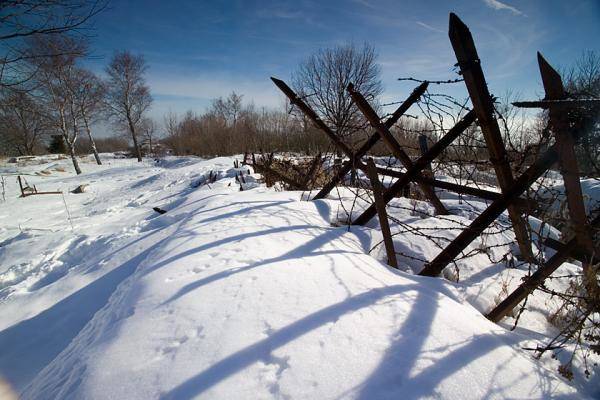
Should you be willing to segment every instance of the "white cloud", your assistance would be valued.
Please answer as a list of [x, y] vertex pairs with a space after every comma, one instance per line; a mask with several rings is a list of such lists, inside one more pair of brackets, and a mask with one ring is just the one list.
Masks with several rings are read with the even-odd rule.
[[368, 8], [375, 10], [377, 10], [377, 7], [370, 2], [366, 0], [353, 0], [353, 2], [354, 2]]
[[490, 7], [496, 10], [507, 10], [511, 12], [516, 15], [524, 15], [523, 12], [514, 7], [496, 0], [484, 0], [485, 4]]
[[421, 21], [416, 21], [416, 24], [428, 30], [439, 33], [445, 33], [445, 32], [439, 29], [432, 26]]

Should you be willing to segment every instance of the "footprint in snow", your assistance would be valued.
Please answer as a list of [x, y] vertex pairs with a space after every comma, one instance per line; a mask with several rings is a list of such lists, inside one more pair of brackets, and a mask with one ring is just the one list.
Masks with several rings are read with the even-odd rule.
[[188, 336], [185, 335], [172, 341], [170, 344], [165, 347], [163, 347], [161, 351], [163, 355], [165, 355], [173, 352], [176, 350], [183, 344], [189, 340]]
[[209, 266], [207, 265], [201, 265], [203, 266], [198, 266], [193, 268], [192, 271], [195, 274], [200, 273], [209, 268]]

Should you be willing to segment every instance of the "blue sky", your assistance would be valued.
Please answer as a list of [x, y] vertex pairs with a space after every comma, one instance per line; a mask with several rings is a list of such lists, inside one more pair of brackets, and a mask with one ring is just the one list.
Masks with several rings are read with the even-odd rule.
[[[492, 93], [502, 95], [512, 89], [527, 98], [540, 96], [541, 88], [536, 62], [536, 51], [541, 51], [552, 64], [558, 67], [568, 65], [586, 50], [600, 51], [600, 0], [417, 0], [378, 1], [374, 0], [218, 1], [197, 1], [113, 0], [109, 9], [97, 18], [95, 36], [92, 40], [95, 58], [89, 62], [95, 70], [101, 70], [115, 49], [125, 49], [144, 54], [149, 64], [148, 79], [155, 101], [151, 114], [160, 121], [168, 109], [180, 113], [190, 109], [201, 112], [215, 97], [224, 96], [234, 90], [259, 106], [280, 106], [284, 100], [268, 79], [272, 75], [288, 80], [296, 65], [304, 58], [320, 48], [346, 43], [368, 41], [378, 51], [385, 91], [384, 101], [403, 99], [415, 84], [397, 82], [396, 77], [411, 76], [426, 79], [444, 79], [456, 77], [451, 66], [456, 62], [447, 35], [448, 13], [456, 12], [473, 32]], [[466, 92], [461, 84], [449, 90], [456, 96], [464, 96]]]

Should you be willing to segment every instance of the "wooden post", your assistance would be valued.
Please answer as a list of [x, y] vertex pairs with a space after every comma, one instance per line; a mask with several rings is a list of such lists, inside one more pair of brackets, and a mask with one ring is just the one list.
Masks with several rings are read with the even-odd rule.
[[[600, 247], [595, 247], [592, 255], [577, 244], [570, 253], [570, 257], [571, 257], [583, 263], [589, 263], [594, 264], [600, 262]], [[544, 241], [544, 245], [557, 251], [559, 251], [566, 245], [561, 242], [550, 237], [547, 237]]]
[[17, 179], [19, 184], [21, 193], [21, 197], [25, 197], [25, 194], [23, 186], [22, 179], [20, 175], [18, 175]]
[[[578, 244], [592, 257], [594, 250], [594, 245], [586, 214], [580, 182], [580, 177], [575, 149], [575, 139], [569, 124], [567, 111], [549, 107], [549, 124], [555, 136], [559, 154], [559, 168], [563, 178], [570, 218], [570, 225], [574, 232]], [[566, 98], [561, 77], [543, 57], [538, 51], [538, 62], [547, 100], [561, 100]], [[589, 260], [583, 262], [584, 284], [589, 296], [596, 299], [600, 298], [600, 292], [593, 264]]]
[[[450, 19], [449, 36], [474, 109], [487, 145], [490, 158], [496, 174], [500, 188], [504, 193], [514, 182], [513, 177], [499, 127], [494, 115], [494, 108], [493, 101], [488, 89], [474, 42], [471, 33], [468, 28], [454, 13], [450, 13]], [[533, 255], [525, 221], [517, 208], [510, 205], [508, 211], [513, 227], [521, 255], [526, 262], [535, 262]]]
[[369, 158], [367, 162], [367, 170], [374, 197], [382, 233], [388, 261], [388, 264], [394, 268], [398, 269], [398, 266], [389, 224], [387, 216], [386, 207], [382, 194], [382, 186], [379, 180], [376, 167], [372, 158]]
[[[568, 259], [573, 251], [576, 250], [578, 242], [576, 237], [575, 237], [562, 246], [555, 255], [546, 262], [524, 282], [490, 312], [485, 316], [493, 322], [497, 322], [507, 315], [522, 301], [539, 286], [557, 269]], [[591, 224], [596, 227], [600, 226], [600, 216], [597, 216]]]
[[503, 191], [501, 196], [496, 200], [485, 210], [464, 230], [430, 262], [426, 264], [424, 268], [418, 275], [431, 276], [438, 276], [446, 266], [451, 262], [501, 214], [510, 205], [536, 180], [557, 161], [558, 155], [557, 145], [555, 144], [539, 157], [507, 190]]
[[[431, 148], [428, 152], [415, 161], [412, 167], [408, 168], [406, 173], [400, 177], [397, 181], [384, 192], [383, 197], [386, 204], [399, 193], [405, 185], [411, 181], [423, 181], [425, 177], [419, 173], [424, 168], [434, 159], [447, 147], [465, 130], [475, 121], [475, 113], [470, 111], [434, 145]], [[363, 225], [365, 224], [376, 215], [376, 207], [371, 204], [352, 224]]]
[[[444, 189], [456, 193], [470, 195], [487, 200], [494, 201], [501, 197], [501, 193], [486, 190], [439, 180], [424, 176], [417, 178], [410, 178], [412, 179], [420, 181], [434, 187]], [[379, 174], [404, 179], [406, 173], [382, 168], [377, 168]], [[535, 208], [536, 202], [531, 199], [517, 198], [514, 203], [523, 209], [528, 208]]]
[[[427, 137], [426, 135], [420, 134], [418, 137], [421, 156], [427, 153], [428, 150]], [[430, 163], [425, 167], [424, 171], [427, 171], [429, 176], [433, 178], [433, 171], [431, 163]]]
[[[380, 121], [379, 117], [361, 93], [355, 90], [351, 83], [347, 88], [353, 100], [372, 126], [379, 134], [394, 156], [400, 160], [404, 166], [408, 169], [413, 167], [413, 163], [410, 158], [394, 138], [391, 133]], [[427, 185], [420, 183], [419, 185], [425, 195], [431, 202], [438, 214], [448, 214], [448, 212], [435, 193], [434, 189]], [[416, 171], [416, 176], [421, 176], [420, 172]]]
[[322, 161], [321, 153], [318, 153], [316, 157], [313, 160], [308, 171], [305, 176], [303, 181], [303, 185], [308, 189], [309, 189], [309, 185], [312, 179], [316, 173], [319, 166], [321, 165]]

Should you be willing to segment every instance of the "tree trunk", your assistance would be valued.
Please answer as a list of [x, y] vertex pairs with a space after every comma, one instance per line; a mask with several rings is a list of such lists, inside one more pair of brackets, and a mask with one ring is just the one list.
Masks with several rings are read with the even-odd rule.
[[93, 153], [96, 161], [98, 165], [102, 165], [102, 163], [97, 150], [94, 139], [93, 139], [87, 118], [86, 118], [84, 114], [84, 119], [83, 117], [85, 128], [86, 128], [86, 132], [90, 141]]
[[137, 154], [137, 158], [138, 162], [142, 162], [142, 156], [141, 149], [139, 145], [137, 140], [137, 136], [135, 131], [135, 127], [131, 118], [131, 117], [128, 110], [126, 116], [128, 124], [133, 141], [135, 150]]
[[67, 143], [74, 167], [77, 175], [81, 174], [82, 172], [79, 166], [78, 161], [75, 154], [75, 149], [67, 140]]
[[75, 154], [75, 145], [76, 135], [74, 136], [73, 141], [69, 140], [67, 125], [65, 119], [64, 113], [61, 109], [60, 114], [60, 118], [62, 134], [65, 142], [68, 148], [73, 164], [75, 170], [77, 175], [81, 174], [82, 172], [79, 166], [78, 161]]

